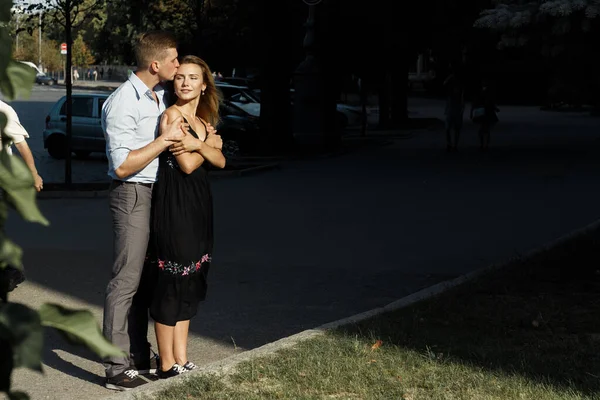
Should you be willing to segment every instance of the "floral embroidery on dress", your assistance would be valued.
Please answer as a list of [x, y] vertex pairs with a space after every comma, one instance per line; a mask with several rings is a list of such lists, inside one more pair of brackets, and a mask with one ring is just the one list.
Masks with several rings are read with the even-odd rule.
[[209, 263], [213, 260], [209, 254], [204, 254], [199, 261], [188, 264], [182, 264], [175, 262], [157, 259], [150, 262], [152, 263], [156, 263], [160, 270], [171, 274], [178, 275], [186, 276], [198, 271], [199, 271], [204, 263]]

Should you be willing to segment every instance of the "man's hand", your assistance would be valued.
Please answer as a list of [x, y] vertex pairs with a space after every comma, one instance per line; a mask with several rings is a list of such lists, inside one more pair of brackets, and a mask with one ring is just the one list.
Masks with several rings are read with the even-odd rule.
[[200, 150], [202, 145], [201, 141], [190, 134], [186, 133], [183, 139], [175, 143], [170, 146], [170, 152], [175, 156], [177, 156], [187, 152], [194, 152]]
[[211, 134], [209, 135], [208, 135], [205, 141], [205, 143], [214, 148], [222, 151], [223, 143], [221, 136], [216, 134]]
[[175, 142], [179, 142], [184, 139], [187, 133], [189, 128], [189, 124], [185, 123], [182, 116], [177, 117], [170, 122], [166, 113], [162, 117], [160, 123], [160, 137], [165, 141], [167, 146]]
[[35, 174], [34, 175], [34, 186], [37, 192], [40, 192], [43, 188], [43, 180], [37, 173]]

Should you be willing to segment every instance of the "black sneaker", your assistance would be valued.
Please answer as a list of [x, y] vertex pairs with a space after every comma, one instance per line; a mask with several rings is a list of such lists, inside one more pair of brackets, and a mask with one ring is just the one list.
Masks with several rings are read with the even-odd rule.
[[125, 391], [130, 390], [148, 383], [147, 381], [140, 377], [138, 372], [134, 369], [129, 369], [113, 377], [106, 379], [105, 386], [108, 389], [121, 391]]
[[197, 368], [197, 365], [189, 361], [187, 361], [183, 366], [186, 370], [191, 371]]
[[148, 361], [138, 364], [131, 365], [142, 375], [155, 374], [160, 367], [160, 357], [156, 353], [152, 352], [153, 355]]
[[177, 364], [175, 364], [167, 371], [163, 371], [162, 369], [158, 369], [157, 374], [157, 376], [161, 379], [165, 379], [180, 375], [188, 371], [188, 370], [181, 366]]

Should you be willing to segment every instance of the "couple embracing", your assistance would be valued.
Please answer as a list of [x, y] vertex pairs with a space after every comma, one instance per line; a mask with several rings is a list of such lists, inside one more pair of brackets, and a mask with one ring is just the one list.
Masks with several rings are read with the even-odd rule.
[[[220, 96], [208, 65], [195, 55], [178, 58], [177, 41], [169, 32], [153, 31], [142, 35], [136, 45], [137, 70], [103, 103], [102, 118], [110, 175], [113, 180], [109, 192], [109, 205], [112, 216], [114, 248], [111, 279], [106, 290], [103, 323], [103, 335], [128, 355], [105, 360], [106, 387], [115, 390], [128, 390], [148, 383], [141, 375], [156, 372], [154, 377], [167, 378], [184, 373], [197, 367], [187, 356], [187, 342], [190, 320], [196, 313], [199, 302], [205, 299], [213, 245], [213, 220], [212, 197], [207, 175], [210, 168], [224, 168], [226, 160], [221, 151], [222, 140], [213, 127], [218, 124]], [[147, 338], [148, 314], [154, 321], [159, 356], [153, 352]]]

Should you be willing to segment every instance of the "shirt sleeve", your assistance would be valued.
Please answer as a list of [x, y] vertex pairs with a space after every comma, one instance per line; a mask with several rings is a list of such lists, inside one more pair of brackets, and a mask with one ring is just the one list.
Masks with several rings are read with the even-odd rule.
[[134, 101], [128, 100], [120, 93], [109, 101], [105, 102], [102, 112], [102, 122], [105, 134], [107, 146], [107, 156], [111, 165], [114, 171], [123, 164], [132, 150], [134, 150], [135, 138], [137, 127], [138, 115], [138, 111]]
[[1, 110], [5, 113], [7, 120], [6, 126], [4, 130], [4, 134], [12, 139], [13, 143], [17, 144], [23, 142], [27, 138], [29, 138], [28, 132], [26, 130], [21, 124], [18, 116], [15, 110], [11, 107], [6, 107]]

